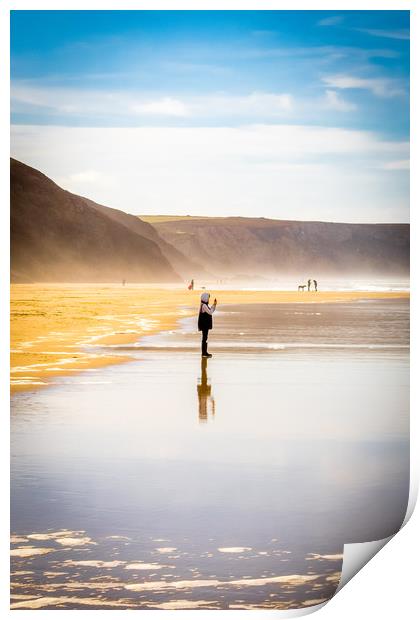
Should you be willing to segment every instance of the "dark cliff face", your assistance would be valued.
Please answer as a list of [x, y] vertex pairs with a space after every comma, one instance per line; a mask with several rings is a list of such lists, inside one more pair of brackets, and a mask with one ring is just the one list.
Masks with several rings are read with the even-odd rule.
[[199, 257], [211, 272], [225, 275], [242, 274], [269, 276], [306, 273], [316, 273], [324, 275], [347, 275], [375, 276], [409, 275], [409, 224], [350, 224], [315, 222], [281, 221], [261, 218], [186, 218], [182, 219], [155, 222], [154, 225], [160, 236], [192, 259]]
[[133, 282], [176, 282], [179, 277], [163, 254], [157, 242], [158, 234], [148, 236], [141, 233], [149, 228], [149, 224], [138, 222], [138, 227], [129, 227], [113, 215], [114, 209], [108, 209], [62, 189], [40, 172], [13, 159], [11, 163], [11, 263], [12, 281], [108, 282], [126, 280]]

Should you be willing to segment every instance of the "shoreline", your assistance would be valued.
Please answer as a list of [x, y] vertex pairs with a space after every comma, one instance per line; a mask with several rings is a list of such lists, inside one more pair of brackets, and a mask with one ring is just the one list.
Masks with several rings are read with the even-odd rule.
[[[121, 363], [133, 360], [132, 355], [121, 355], [89, 353], [88, 345], [115, 344], [132, 344], [147, 335], [152, 335], [175, 328], [179, 320], [196, 314], [201, 291], [141, 285], [99, 284], [12, 284], [11, 289], [11, 393], [34, 390], [54, 385], [54, 378]], [[409, 291], [327, 291], [310, 292], [259, 290], [212, 290], [219, 299], [219, 309], [227, 304], [278, 303], [341, 303], [364, 300], [410, 298]]]

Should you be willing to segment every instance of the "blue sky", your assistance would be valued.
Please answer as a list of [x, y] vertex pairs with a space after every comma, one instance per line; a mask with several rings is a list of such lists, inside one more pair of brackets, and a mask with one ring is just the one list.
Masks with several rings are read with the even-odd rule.
[[409, 57], [409, 12], [403, 11], [13, 11], [11, 25], [12, 154], [37, 167], [69, 189], [115, 207], [134, 212], [241, 214], [294, 219], [320, 219], [356, 221], [408, 221]]

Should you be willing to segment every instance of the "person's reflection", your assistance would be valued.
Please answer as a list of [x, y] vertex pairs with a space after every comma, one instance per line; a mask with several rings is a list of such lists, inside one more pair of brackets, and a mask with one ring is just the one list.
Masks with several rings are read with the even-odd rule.
[[215, 412], [215, 402], [213, 396], [211, 396], [211, 386], [208, 382], [207, 373], [207, 367], [208, 359], [205, 357], [201, 357], [201, 382], [199, 382], [197, 386], [198, 402], [198, 407], [199, 423], [206, 423], [208, 419], [208, 406], [209, 400], [211, 407], [211, 413], [214, 418]]

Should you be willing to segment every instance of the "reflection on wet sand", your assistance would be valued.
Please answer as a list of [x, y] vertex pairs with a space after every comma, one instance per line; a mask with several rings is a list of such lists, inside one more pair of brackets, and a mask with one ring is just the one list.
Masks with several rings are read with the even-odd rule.
[[207, 368], [208, 359], [203, 357], [201, 359], [201, 377], [197, 386], [198, 402], [198, 414], [200, 423], [206, 423], [208, 420], [208, 406], [210, 403], [211, 413], [213, 419], [215, 415], [215, 402], [214, 398], [211, 394], [212, 385], [208, 383]]

